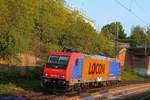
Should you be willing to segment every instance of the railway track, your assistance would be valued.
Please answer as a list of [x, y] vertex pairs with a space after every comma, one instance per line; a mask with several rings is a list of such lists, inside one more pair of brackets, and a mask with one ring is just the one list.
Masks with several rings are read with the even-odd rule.
[[[120, 98], [127, 97], [125, 96], [136, 94], [137, 96], [137, 94], [142, 92], [149, 91], [150, 89], [150, 84], [147, 80], [147, 82], [134, 82], [130, 84], [127, 83], [129, 82], [124, 83], [121, 85], [117, 87], [109, 87], [105, 89], [100, 89], [99, 91], [91, 92], [88, 94], [86, 95], [88, 96], [80, 96], [79, 99], [86, 100], [116, 100]], [[124, 85], [127, 84], [129, 85]], [[147, 98], [149, 97], [144, 97]], [[122, 99], [125, 100], [127, 99]]]
[[[88, 92], [91, 93], [99, 91], [106, 91], [108, 89], [114, 88], [118, 87], [125, 86], [133, 84], [137, 84], [150, 83], [150, 80], [144, 80], [140, 81], [134, 80], [136, 81], [121, 81], [119, 84], [110, 86], [101, 87], [97, 88], [96, 86], [96, 88], [92, 88], [86, 92]], [[83, 92], [85, 92], [84, 90]]]
[[140, 84], [146, 84], [150, 83], [150, 81], [148, 80], [144, 80], [142, 81], [123, 81], [119, 83], [121, 84], [111, 86], [99, 87], [99, 88], [97, 87], [89, 89], [83, 89], [82, 91], [78, 92], [77, 91], [71, 92], [67, 92], [65, 93], [61, 92], [53, 94], [52, 94], [48, 92], [44, 92], [47, 90], [44, 90], [40, 92], [29, 91], [23, 90], [25, 91], [20, 91], [16, 94], [18, 97], [22, 97], [28, 100], [66, 100], [64, 99], [73, 100], [71, 99], [76, 100], [82, 98], [89, 97], [87, 96], [94, 95], [103, 94], [104, 96], [104, 100], [107, 95], [108, 97], [108, 92], [113, 89], [115, 90], [116, 89], [120, 89], [120, 90], [124, 88], [130, 87], [131, 88], [137, 85], [137, 86], [139, 85], [140, 87]]

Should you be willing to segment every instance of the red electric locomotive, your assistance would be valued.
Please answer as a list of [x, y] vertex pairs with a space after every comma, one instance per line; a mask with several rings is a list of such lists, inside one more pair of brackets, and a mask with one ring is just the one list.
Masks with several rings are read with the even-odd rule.
[[77, 53], [55, 52], [50, 52], [48, 58], [48, 62], [45, 64], [43, 72], [43, 77], [42, 84], [45, 86], [50, 87], [50, 89], [66, 89], [64, 90], [76, 89], [87, 86], [95, 86], [100, 85], [104, 83], [113, 82], [113, 83], [116, 82], [120, 81], [121, 75], [121, 69], [119, 64], [116, 60], [102, 56], [96, 55], [88, 55], [81, 53]]

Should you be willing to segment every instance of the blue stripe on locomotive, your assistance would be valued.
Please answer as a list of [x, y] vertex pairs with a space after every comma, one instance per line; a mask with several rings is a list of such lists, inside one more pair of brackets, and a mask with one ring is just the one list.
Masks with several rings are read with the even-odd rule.
[[82, 71], [83, 63], [83, 59], [76, 59], [75, 64], [73, 67], [72, 73], [72, 77], [73, 81], [75, 79], [81, 79], [82, 77]]
[[109, 72], [109, 77], [117, 77], [121, 76], [121, 68], [119, 63], [113, 60], [112, 61], [111, 59], [110, 63], [109, 67], [110, 65]]

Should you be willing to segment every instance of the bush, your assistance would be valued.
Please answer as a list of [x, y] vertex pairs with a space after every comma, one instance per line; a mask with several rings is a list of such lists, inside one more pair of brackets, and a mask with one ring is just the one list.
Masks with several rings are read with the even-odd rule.
[[134, 72], [132, 68], [127, 66], [124, 66], [122, 72], [122, 80], [143, 80], [143, 77], [139, 76], [138, 74]]

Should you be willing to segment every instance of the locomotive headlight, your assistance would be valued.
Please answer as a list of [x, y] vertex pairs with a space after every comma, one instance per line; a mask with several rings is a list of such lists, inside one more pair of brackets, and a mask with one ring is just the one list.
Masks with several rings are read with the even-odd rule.
[[62, 81], [62, 84], [66, 84], [66, 82], [64, 81]]
[[66, 81], [62, 80], [58, 80], [58, 84], [62, 85], [66, 84]]
[[49, 75], [46, 73], [45, 76], [46, 77]]

